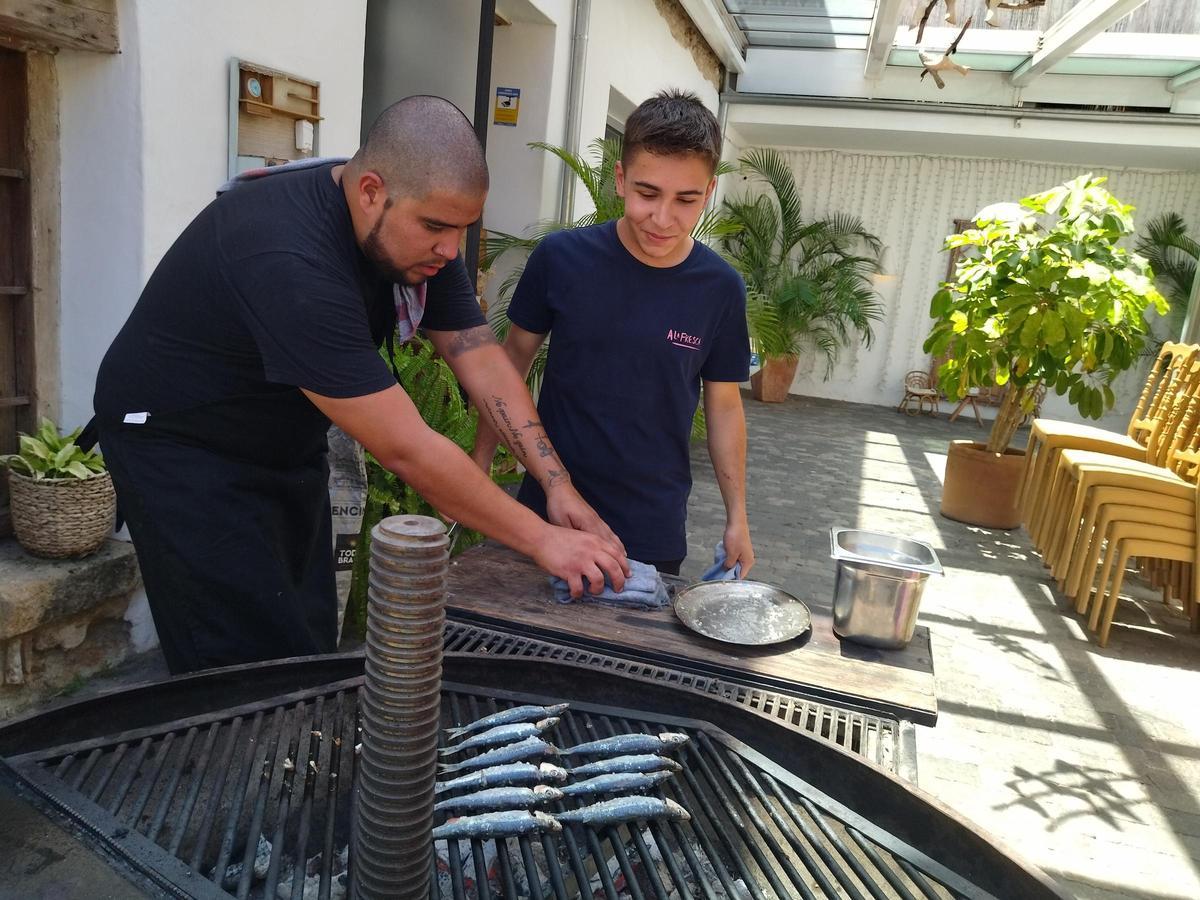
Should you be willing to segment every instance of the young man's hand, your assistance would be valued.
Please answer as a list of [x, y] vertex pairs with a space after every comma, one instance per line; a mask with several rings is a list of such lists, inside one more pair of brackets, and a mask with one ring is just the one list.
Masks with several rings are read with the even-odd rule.
[[[546, 496], [548, 520], [555, 525], [589, 533], [597, 536], [610, 545], [614, 553], [624, 562], [627, 555], [622, 542], [611, 529], [570, 483], [552, 486]], [[629, 574], [628, 566], [622, 561], [624, 573]]]
[[623, 589], [628, 567], [623, 555], [618, 556], [612, 544], [591, 533], [546, 524], [546, 535], [539, 543], [533, 557], [537, 564], [552, 575], [562, 578], [567, 582], [572, 597], [579, 598], [583, 592], [583, 577], [587, 578], [591, 594], [598, 594], [603, 590], [606, 577], [618, 593]]
[[740, 576], [741, 580], [747, 578], [755, 562], [755, 556], [751, 540], [747, 521], [744, 519], [727, 525], [723, 538], [726, 553], [725, 568], [732, 569], [739, 561], [742, 565]]

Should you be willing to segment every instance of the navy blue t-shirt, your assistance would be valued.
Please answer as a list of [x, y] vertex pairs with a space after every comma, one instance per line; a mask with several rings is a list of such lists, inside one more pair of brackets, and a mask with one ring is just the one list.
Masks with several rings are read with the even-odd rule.
[[[702, 381], [741, 382], [748, 378], [749, 348], [745, 312], [745, 289], [740, 275], [713, 251], [697, 241], [687, 259], [673, 268], [652, 268], [633, 257], [620, 242], [614, 222], [568, 230], [548, 235], [530, 256], [507, 312], [511, 322], [533, 333], [553, 332], [538, 407], [542, 422], [581, 495], [618, 534], [632, 559], [671, 560], [686, 557], [686, 505], [691, 486], [689, 437]], [[544, 517], [545, 497], [536, 481], [526, 476], [518, 498]]]

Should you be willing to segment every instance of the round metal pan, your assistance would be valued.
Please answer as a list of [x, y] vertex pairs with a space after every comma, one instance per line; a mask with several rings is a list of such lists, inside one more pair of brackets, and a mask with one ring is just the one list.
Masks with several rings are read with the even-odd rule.
[[786, 592], [762, 582], [729, 580], [697, 583], [681, 590], [676, 594], [673, 604], [676, 615], [685, 626], [707, 637], [729, 643], [747, 646], [771, 644], [789, 640], [804, 634], [811, 628], [811, 615], [805, 604]]

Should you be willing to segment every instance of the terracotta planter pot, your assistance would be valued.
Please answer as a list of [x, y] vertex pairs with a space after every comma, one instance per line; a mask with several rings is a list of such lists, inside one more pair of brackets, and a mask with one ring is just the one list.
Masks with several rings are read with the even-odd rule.
[[798, 357], [765, 357], [761, 368], [750, 377], [753, 399], [765, 402], [781, 402], [786, 399], [798, 365]]
[[1016, 500], [1024, 463], [1024, 451], [1009, 448], [1002, 454], [988, 453], [984, 444], [964, 440], [951, 442], [948, 453], [940, 512], [943, 516], [958, 521], [983, 527], [1010, 530], [1020, 526], [1020, 516]]

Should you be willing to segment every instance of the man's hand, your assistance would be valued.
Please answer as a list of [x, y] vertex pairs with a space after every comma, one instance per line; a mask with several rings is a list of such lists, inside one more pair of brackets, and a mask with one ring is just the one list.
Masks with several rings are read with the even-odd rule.
[[742, 565], [740, 576], [741, 580], [747, 578], [755, 562], [755, 556], [749, 532], [748, 523], [744, 518], [739, 521], [727, 524], [723, 538], [726, 553], [725, 568], [732, 569], [739, 561]]
[[[552, 524], [596, 535], [612, 547], [622, 561], [627, 557], [623, 544], [612, 530], [569, 482], [554, 486], [547, 494], [547, 517]], [[629, 575], [628, 567], [622, 562], [624, 574]]]
[[583, 592], [583, 578], [587, 577], [591, 593], [598, 594], [603, 590], [606, 576], [617, 593], [623, 590], [627, 569], [625, 558], [617, 555], [612, 545], [593, 534], [547, 524], [545, 537], [538, 544], [533, 556], [535, 562], [546, 571], [566, 581], [572, 597], [579, 598]]

